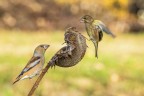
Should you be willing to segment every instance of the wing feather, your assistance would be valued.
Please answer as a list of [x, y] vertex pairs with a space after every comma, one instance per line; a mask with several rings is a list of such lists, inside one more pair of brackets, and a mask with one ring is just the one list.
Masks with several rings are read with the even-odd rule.
[[25, 67], [22, 71], [17, 78], [18, 78], [26, 72], [28, 71], [32, 68], [38, 64], [39, 64], [40, 60], [41, 57], [32, 57]]

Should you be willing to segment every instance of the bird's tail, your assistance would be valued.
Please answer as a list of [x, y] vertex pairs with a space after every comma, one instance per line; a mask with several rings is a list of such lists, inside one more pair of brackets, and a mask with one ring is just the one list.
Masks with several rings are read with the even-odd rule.
[[21, 78], [22, 72], [16, 79], [13, 83], [14, 84], [20, 80]]
[[95, 51], [95, 57], [99, 58], [98, 57], [98, 42], [92, 42], [94, 43]]
[[13, 83], [13, 85], [20, 80], [21, 79], [16, 79]]

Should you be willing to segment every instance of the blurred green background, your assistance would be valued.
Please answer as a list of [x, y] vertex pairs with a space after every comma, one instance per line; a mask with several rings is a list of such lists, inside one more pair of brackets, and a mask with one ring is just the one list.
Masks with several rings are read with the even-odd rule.
[[87, 41], [88, 48], [86, 53], [82, 61], [75, 66], [70, 68], [65, 68], [57, 67], [54, 69], [49, 69], [47, 73], [44, 77], [36, 91], [34, 96], [144, 96], [144, 79], [143, 75], [144, 71], [144, 62], [143, 64], [144, 56], [144, 0], [0, 0], [0, 96], [26, 96], [30, 90], [36, 79], [36, 77], [31, 80], [29, 79], [21, 81], [14, 85], [12, 83], [16, 77], [21, 71], [31, 57], [35, 48], [37, 45], [46, 43], [51, 45], [49, 49], [46, 52], [46, 63], [50, 60], [53, 55], [63, 46], [64, 30], [69, 26], [76, 26], [81, 33], [88, 38], [84, 28], [84, 24], [80, 23], [79, 20], [83, 15], [88, 14], [99, 20], [103, 21], [117, 37], [114, 39], [109, 36], [105, 34], [103, 40], [99, 44], [99, 59], [94, 58], [94, 47], [91, 41]]

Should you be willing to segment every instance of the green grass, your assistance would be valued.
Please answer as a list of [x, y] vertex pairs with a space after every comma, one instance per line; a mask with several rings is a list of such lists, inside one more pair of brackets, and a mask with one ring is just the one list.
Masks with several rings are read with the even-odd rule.
[[[144, 46], [143, 42], [144, 34], [121, 34], [116, 37], [118, 38], [113, 39], [105, 34], [104, 33], [104, 38], [99, 44], [99, 59], [94, 58], [94, 48], [93, 44], [89, 41], [87, 41], [88, 48], [84, 58], [83, 57], [82, 61], [75, 66], [70, 68], [65, 68], [57, 67], [54, 69], [49, 69], [47, 73], [44, 77], [39, 87], [36, 91], [34, 96], [144, 96], [144, 75], [143, 77], [144, 69], [144, 62], [143, 64], [144, 56]], [[0, 96], [26, 96], [33, 84], [36, 79], [35, 77], [31, 80], [24, 80], [19, 82], [15, 85], [12, 85], [12, 82], [21, 71], [31, 57], [36, 46], [43, 43], [46, 43], [51, 45], [49, 49], [46, 52], [46, 62], [48, 62], [53, 55], [63, 46], [65, 46], [61, 44], [64, 42], [63, 38], [64, 33], [59, 31], [53, 32], [46, 32], [42, 31], [36, 32], [28, 32], [14, 31], [0, 30], [0, 46], [1, 44], [0, 51]], [[86, 37], [88, 36], [84, 33], [83, 33]]]

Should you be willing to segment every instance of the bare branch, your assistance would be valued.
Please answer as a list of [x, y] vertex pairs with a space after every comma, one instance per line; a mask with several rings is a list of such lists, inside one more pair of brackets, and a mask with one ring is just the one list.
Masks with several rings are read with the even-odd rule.
[[32, 96], [34, 92], [38, 86], [43, 77], [50, 67], [50, 61], [46, 66], [42, 71], [42, 72], [38, 78], [33, 86], [30, 91], [28, 95], [28, 96]]

